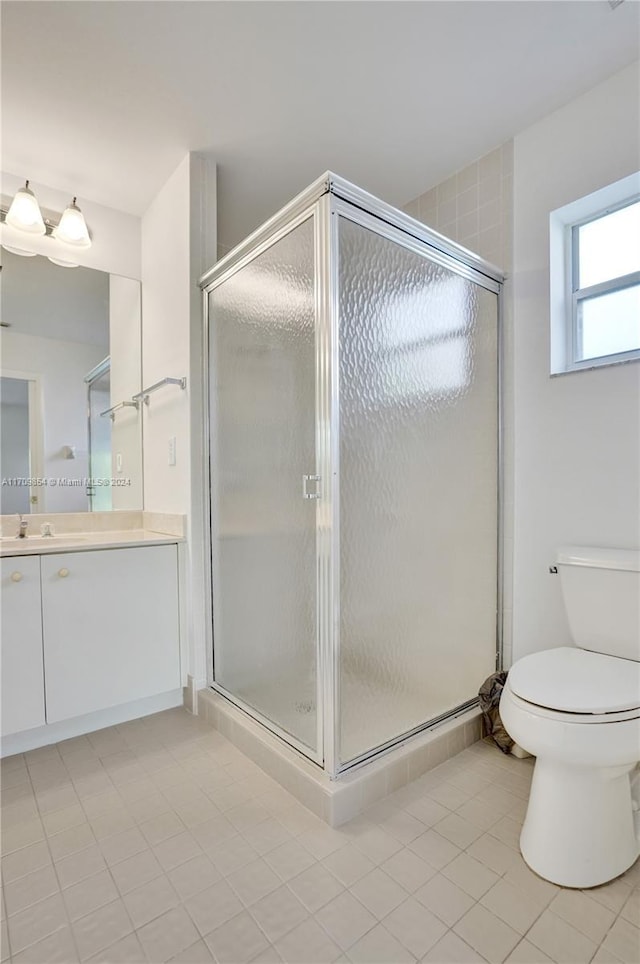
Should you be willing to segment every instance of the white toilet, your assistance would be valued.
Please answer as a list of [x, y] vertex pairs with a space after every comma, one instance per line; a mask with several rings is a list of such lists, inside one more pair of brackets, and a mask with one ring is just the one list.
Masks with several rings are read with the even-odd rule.
[[541, 651], [518, 660], [509, 672], [500, 703], [500, 716], [511, 738], [537, 758], [520, 845], [524, 860], [539, 876], [566, 887], [585, 888], [601, 885], [628, 870], [640, 853], [639, 773], [640, 749], [640, 550], [569, 547], [560, 550], [556, 561], [574, 646]]

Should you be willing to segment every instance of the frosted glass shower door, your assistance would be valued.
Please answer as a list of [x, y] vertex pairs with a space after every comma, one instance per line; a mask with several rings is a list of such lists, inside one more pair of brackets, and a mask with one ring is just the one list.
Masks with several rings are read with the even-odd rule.
[[474, 698], [482, 681], [495, 668], [497, 584], [497, 294], [429, 255], [430, 250], [381, 225], [380, 232], [341, 216], [339, 222], [340, 582], [339, 759], [343, 765]]
[[261, 716], [315, 758], [320, 755], [317, 708], [316, 577], [316, 481], [308, 478], [304, 498], [303, 477], [316, 475], [314, 222], [310, 217], [217, 284], [208, 294], [211, 437], [210, 445], [214, 655], [214, 682], [227, 693]]

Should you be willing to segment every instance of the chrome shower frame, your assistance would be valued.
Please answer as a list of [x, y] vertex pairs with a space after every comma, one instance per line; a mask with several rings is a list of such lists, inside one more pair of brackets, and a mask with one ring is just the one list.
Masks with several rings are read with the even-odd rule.
[[[335, 779], [345, 771], [358, 767], [412, 737], [478, 704], [476, 697], [391, 739], [345, 763], [340, 763], [338, 743], [340, 728], [340, 540], [339, 492], [338, 267], [339, 261], [338, 217], [346, 218], [415, 253], [428, 255], [430, 260], [498, 295], [497, 331], [497, 401], [497, 479], [496, 668], [502, 665], [503, 499], [503, 394], [502, 273], [498, 268], [406, 214], [328, 171], [243, 241], [200, 278], [203, 301], [202, 379], [203, 393], [203, 443], [205, 474], [206, 611], [208, 683], [211, 687]], [[314, 218], [315, 253], [314, 258], [316, 329], [316, 470], [323, 480], [322, 497], [316, 502], [317, 694], [317, 753], [310, 750], [282, 728], [221, 686], [215, 679], [215, 643], [213, 631], [213, 581], [211, 515], [209, 356], [209, 293], [307, 219]]]

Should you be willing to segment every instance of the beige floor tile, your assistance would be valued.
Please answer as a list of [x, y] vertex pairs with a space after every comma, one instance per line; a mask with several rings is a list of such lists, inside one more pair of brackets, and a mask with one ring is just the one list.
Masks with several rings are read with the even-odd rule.
[[615, 914], [583, 892], [565, 889], [561, 891], [552, 901], [549, 906], [549, 910], [570, 924], [580, 932], [597, 944], [602, 941], [615, 919]]
[[343, 892], [319, 910], [316, 915], [317, 920], [330, 936], [343, 950], [347, 950], [376, 924], [376, 919], [350, 892]]
[[111, 866], [136, 854], [148, 849], [148, 843], [137, 827], [133, 827], [105, 838], [98, 843], [108, 865]]
[[511, 953], [506, 960], [507, 964], [547, 964], [552, 960], [538, 948], [523, 938]]
[[309, 868], [287, 882], [292, 891], [313, 914], [343, 891], [343, 886], [332, 873], [328, 871], [322, 863], [316, 863]]
[[82, 851], [55, 862], [55, 869], [59, 879], [61, 887], [65, 888], [74, 884], [81, 880], [94, 875], [105, 869], [106, 865], [102, 854], [96, 844]]
[[270, 817], [266, 820], [261, 822], [256, 826], [248, 828], [243, 832], [243, 836], [256, 851], [259, 855], [264, 856], [271, 851], [292, 839], [291, 834], [285, 829], [281, 823], [274, 818]]
[[427, 952], [447, 931], [447, 926], [439, 919], [414, 898], [409, 898], [384, 918], [383, 924], [402, 944], [415, 958], [422, 958]]
[[228, 810], [225, 815], [232, 825], [239, 831], [245, 830], [267, 819], [270, 815], [266, 809], [253, 801], [248, 801]]
[[437, 871], [431, 865], [407, 848], [405, 848], [392, 856], [381, 865], [381, 869], [405, 889], [408, 893], [413, 893], [435, 875]]
[[136, 935], [134, 934], [129, 934], [109, 947], [102, 950], [96, 955], [89, 960], [94, 964], [147, 964], [147, 959]]
[[2, 961], [9, 960], [10, 956], [10, 947], [8, 931], [8, 926], [6, 920], [2, 920], [0, 923], [0, 958]]
[[502, 818], [491, 807], [475, 798], [471, 798], [458, 808], [456, 812], [462, 817], [482, 830], [485, 831], [489, 829]]
[[94, 845], [96, 842], [92, 829], [89, 823], [84, 823], [61, 832], [49, 837], [49, 845], [54, 861], [56, 861], [85, 849], [90, 846]]
[[409, 848], [438, 871], [448, 864], [461, 853], [461, 849], [431, 828], [422, 835], [410, 843]]
[[201, 854], [203, 850], [190, 832], [185, 831], [160, 843], [153, 848], [153, 852], [156, 857], [166, 872]]
[[465, 819], [457, 813], [451, 813], [436, 824], [433, 829], [461, 849], [465, 849], [482, 835], [483, 831], [473, 823]]
[[250, 905], [281, 885], [280, 879], [264, 860], [258, 859], [229, 875], [227, 879], [229, 883], [245, 905]]
[[485, 958], [478, 954], [475, 950], [452, 931], [448, 931], [441, 940], [437, 942], [431, 950], [422, 958], [428, 964], [484, 964]]
[[81, 961], [84, 961], [123, 938], [134, 930], [124, 905], [121, 900], [116, 900], [80, 919], [74, 925], [74, 934]]
[[256, 956], [251, 959], [251, 964], [282, 964], [283, 959], [279, 953], [273, 945], [268, 945], [265, 949], [261, 950]]
[[238, 835], [225, 843], [211, 850], [207, 854], [223, 877], [226, 877], [256, 860], [257, 854], [242, 836]]
[[626, 964], [632, 964], [640, 959], [640, 930], [632, 923], [620, 917], [615, 922], [603, 941], [603, 947], [612, 952], [622, 961]]
[[43, 867], [52, 862], [50, 852], [46, 842], [42, 840], [28, 846], [10, 854], [3, 854], [2, 861], [2, 874], [5, 884], [10, 881], [18, 879]]
[[402, 849], [402, 844], [394, 837], [378, 827], [372, 826], [352, 838], [352, 843], [376, 864], [381, 864], [395, 853]]
[[179, 818], [174, 812], [169, 811], [157, 815], [141, 823], [139, 827], [149, 844], [154, 846], [185, 831], [185, 826]]
[[16, 954], [28, 946], [37, 942], [67, 925], [67, 919], [62, 896], [58, 893], [34, 904], [8, 918], [8, 931], [12, 954]]
[[524, 935], [543, 911], [546, 905], [545, 900], [535, 900], [530, 896], [501, 879], [482, 897], [480, 903], [521, 935]]
[[111, 836], [135, 827], [135, 823], [132, 817], [123, 805], [117, 809], [112, 810], [90, 819], [90, 823], [95, 836], [98, 841]]
[[631, 894], [625, 904], [621, 912], [621, 917], [628, 921], [636, 926], [640, 925], [640, 889], [635, 889]]
[[551, 912], [548, 908], [534, 924], [526, 935], [527, 939], [559, 964], [585, 964], [590, 961], [598, 946], [569, 924]]
[[331, 964], [339, 959], [341, 955], [341, 951], [337, 944], [331, 940], [323, 928], [313, 919], [309, 918], [297, 926], [283, 938], [276, 942], [275, 946], [284, 961], [288, 964]]
[[42, 815], [64, 809], [79, 804], [79, 799], [72, 784], [70, 783], [63, 787], [43, 791], [36, 794], [39, 810]]
[[350, 843], [346, 846], [342, 847], [325, 858], [321, 863], [346, 887], [350, 886], [375, 869], [375, 864], [363, 853]]
[[82, 801], [82, 807], [87, 815], [87, 819], [91, 821], [97, 818], [115, 811], [117, 812], [123, 809], [123, 801], [121, 796], [115, 789], [111, 788], [106, 791], [91, 796], [85, 797]]
[[298, 841], [303, 847], [309, 851], [312, 856], [319, 860], [322, 860], [346, 845], [349, 841], [347, 837], [339, 830], [335, 830], [328, 826], [324, 826], [319, 829], [312, 829], [304, 832], [297, 837]]
[[23, 951], [14, 955], [13, 960], [16, 964], [73, 964], [79, 960], [72, 933], [70, 927], [66, 926], [38, 942], [29, 946]]
[[348, 953], [349, 960], [357, 964], [414, 964], [415, 958], [382, 924], [378, 924], [351, 947]]
[[2, 845], [3, 853], [7, 855], [38, 842], [44, 840], [45, 836], [44, 828], [39, 818], [8, 828], [3, 828], [2, 839]]
[[165, 962], [186, 948], [196, 943], [200, 936], [195, 926], [183, 907], [171, 910], [145, 925], [136, 933], [150, 962]]
[[63, 891], [63, 896], [69, 918], [72, 922], [106, 905], [120, 896], [110, 874], [105, 870], [73, 885]]
[[448, 782], [445, 782], [432, 789], [427, 791], [427, 796], [448, 809], [452, 811], [462, 808], [465, 803], [469, 801], [469, 795], [464, 791]]
[[65, 808], [48, 813], [43, 815], [42, 822], [45, 829], [45, 833], [50, 836], [80, 825], [86, 822], [86, 815], [81, 805], [78, 803]]
[[7, 914], [12, 915], [19, 912], [40, 901], [57, 893], [60, 889], [53, 866], [50, 864], [27, 875], [5, 884], [4, 891]]
[[248, 912], [244, 911], [206, 936], [205, 941], [219, 964], [244, 964], [249, 961], [268, 946], [266, 938]]
[[212, 955], [204, 940], [201, 940], [180, 952], [170, 959], [171, 964], [208, 964], [214, 960]]
[[620, 911], [632, 893], [632, 885], [622, 878], [617, 878], [610, 882], [599, 887], [589, 888], [587, 892], [589, 896], [617, 914]]
[[476, 900], [480, 899], [498, 880], [499, 876], [487, 867], [466, 853], [462, 853], [442, 869], [442, 874]]
[[450, 810], [429, 796], [425, 795], [407, 804], [404, 808], [406, 812], [420, 821], [426, 828], [431, 827], [450, 814]]
[[532, 899], [542, 901], [548, 904], [560, 890], [556, 885], [539, 877], [527, 866], [522, 858], [510, 867], [504, 875], [504, 879], [507, 883], [516, 887], [528, 894]]
[[200, 934], [204, 936], [234, 917], [244, 909], [241, 901], [229, 885], [225, 881], [221, 881], [190, 897], [185, 904], [186, 909], [194, 922]]
[[172, 884], [180, 896], [184, 900], [210, 887], [222, 879], [220, 872], [216, 869], [208, 856], [202, 854], [171, 870], [168, 874]]
[[475, 900], [442, 874], [438, 874], [416, 891], [415, 896], [418, 901], [451, 928], [474, 904]]
[[250, 913], [265, 934], [269, 942], [273, 943], [282, 937], [309, 916], [309, 912], [287, 886], [283, 885], [252, 905]]
[[162, 875], [163, 871], [159, 863], [151, 850], [145, 850], [115, 864], [110, 868], [111, 874], [121, 895], [126, 894]]
[[596, 952], [592, 960], [591, 964], [623, 964], [618, 957], [609, 950], [601, 945]]
[[466, 848], [467, 853], [472, 857], [480, 862], [499, 875], [503, 875], [512, 867], [518, 864], [522, 858], [512, 849], [489, 833], [485, 833], [474, 842]]
[[503, 962], [520, 940], [521, 935], [498, 918], [480, 904], [476, 904], [454, 926], [454, 931], [465, 941], [490, 962]]
[[350, 892], [378, 919], [384, 918], [396, 907], [405, 901], [408, 895], [406, 890], [379, 868], [376, 868], [349, 888]]
[[[303, 847], [296, 840], [289, 837], [288, 840], [264, 855], [265, 861], [283, 881], [289, 880], [310, 867], [315, 863], [315, 858]], [[342, 848], [324, 862], [332, 869], [329, 863], [334, 857], [338, 858], [347, 848]], [[368, 859], [353, 848], [355, 854], [369, 865]]]
[[420, 820], [407, 811], [400, 809], [394, 809], [392, 813], [377, 823], [381, 829], [390, 834], [402, 843], [406, 845], [423, 833], [426, 825]]
[[180, 902], [180, 898], [166, 876], [160, 876], [123, 896], [123, 901], [135, 928], [139, 928], [177, 906]]

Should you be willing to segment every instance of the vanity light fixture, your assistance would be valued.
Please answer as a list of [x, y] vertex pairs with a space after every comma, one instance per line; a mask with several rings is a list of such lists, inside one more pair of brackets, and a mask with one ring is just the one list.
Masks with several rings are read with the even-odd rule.
[[80, 208], [76, 204], [77, 197], [73, 197], [71, 204], [67, 207], [63, 213], [59, 223], [54, 229], [52, 233], [54, 238], [65, 243], [77, 248], [90, 248], [91, 242], [85, 220]]
[[[28, 179], [23, 187], [17, 191], [8, 209], [4, 207], [0, 209], [0, 220], [15, 230], [34, 236], [47, 236], [73, 249], [88, 249], [92, 243], [84, 217], [75, 196], [58, 220], [55, 215], [44, 219], [34, 192], [30, 189]], [[22, 256], [32, 256], [36, 253], [14, 245], [9, 245], [3, 242], [3, 246], [12, 253]], [[77, 267], [77, 263], [54, 257], [48, 257], [53, 263], [66, 267]]]
[[36, 196], [29, 187], [29, 180], [25, 181], [25, 186], [17, 191], [6, 215], [6, 223], [12, 227], [33, 235], [45, 235], [46, 228]]

